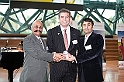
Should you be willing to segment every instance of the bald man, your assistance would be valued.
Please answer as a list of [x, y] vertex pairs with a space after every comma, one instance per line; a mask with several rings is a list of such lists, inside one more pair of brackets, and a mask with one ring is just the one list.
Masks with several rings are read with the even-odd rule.
[[43, 40], [41, 39], [42, 40], [38, 40], [41, 38], [40, 35], [41, 34], [43, 29], [42, 22], [39, 20], [35, 20], [37, 21], [34, 21], [31, 27], [32, 33], [26, 37], [25, 37], [23, 41], [24, 57], [24, 61], [22, 71], [20, 77], [20, 82], [45, 82], [46, 78], [46, 72], [48, 67], [48, 63], [47, 62], [57, 61], [56, 62], [60, 61], [61, 58], [62, 60], [63, 56], [59, 53], [55, 53], [54, 51], [54, 54], [50, 53], [47, 53], [46, 48], [46, 46]]

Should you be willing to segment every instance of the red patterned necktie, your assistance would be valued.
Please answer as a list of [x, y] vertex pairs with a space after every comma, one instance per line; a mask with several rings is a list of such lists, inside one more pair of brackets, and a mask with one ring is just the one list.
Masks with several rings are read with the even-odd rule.
[[68, 50], [68, 40], [66, 30], [68, 29], [64, 29], [64, 42], [66, 50]]

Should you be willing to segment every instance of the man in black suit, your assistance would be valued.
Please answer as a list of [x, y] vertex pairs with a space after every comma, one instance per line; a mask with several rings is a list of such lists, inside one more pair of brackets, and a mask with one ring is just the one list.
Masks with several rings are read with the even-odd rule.
[[79, 82], [101, 82], [103, 81], [102, 68], [102, 54], [103, 50], [104, 40], [102, 36], [102, 35], [94, 33], [93, 31], [93, 27], [94, 23], [93, 23], [92, 19], [88, 18], [87, 18], [83, 19], [83, 20], [81, 25], [83, 30], [85, 34], [85, 36], [80, 39], [79, 44], [79, 48], [77, 57], [78, 65], [78, 78]]
[[[69, 54], [66, 58], [68, 59], [58, 62], [59, 63], [54, 62], [50, 64], [50, 82], [75, 82], [76, 80], [77, 70], [76, 63], [77, 62], [73, 61], [76, 55], [77, 46], [78, 42], [78, 40], [80, 37], [80, 31], [74, 28], [69, 25], [70, 21], [71, 15], [70, 11], [68, 9], [64, 9], [64, 8], [60, 10], [59, 15], [59, 19], [58, 17], [60, 24], [60, 25], [53, 28], [48, 31], [47, 38], [47, 45], [50, 53], [54, 52], [61, 53], [65, 52]], [[67, 41], [66, 43], [64, 38], [65, 34], [65, 32], [67, 36], [66, 37]], [[63, 31], [66, 29], [66, 32]]]

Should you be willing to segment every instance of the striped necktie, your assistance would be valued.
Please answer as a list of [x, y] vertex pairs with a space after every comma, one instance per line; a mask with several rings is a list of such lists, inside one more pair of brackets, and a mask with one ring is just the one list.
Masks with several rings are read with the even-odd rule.
[[43, 41], [40, 37], [39, 39], [41, 44], [44, 50], [44, 46]]

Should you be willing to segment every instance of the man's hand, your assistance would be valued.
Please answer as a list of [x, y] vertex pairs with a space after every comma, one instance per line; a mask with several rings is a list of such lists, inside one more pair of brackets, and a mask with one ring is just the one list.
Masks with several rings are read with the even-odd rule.
[[77, 59], [72, 55], [70, 53], [66, 52], [67, 53], [63, 53], [63, 57], [64, 56], [67, 58], [65, 60], [69, 61], [73, 61]]
[[69, 61], [73, 61], [77, 59], [72, 55], [70, 53], [66, 54], [68, 55], [68, 58], [65, 60]]
[[58, 53], [54, 52], [53, 55], [54, 53], [53, 60], [53, 61], [58, 62], [62, 60], [65, 60], [65, 56], [62, 55], [62, 53]]

